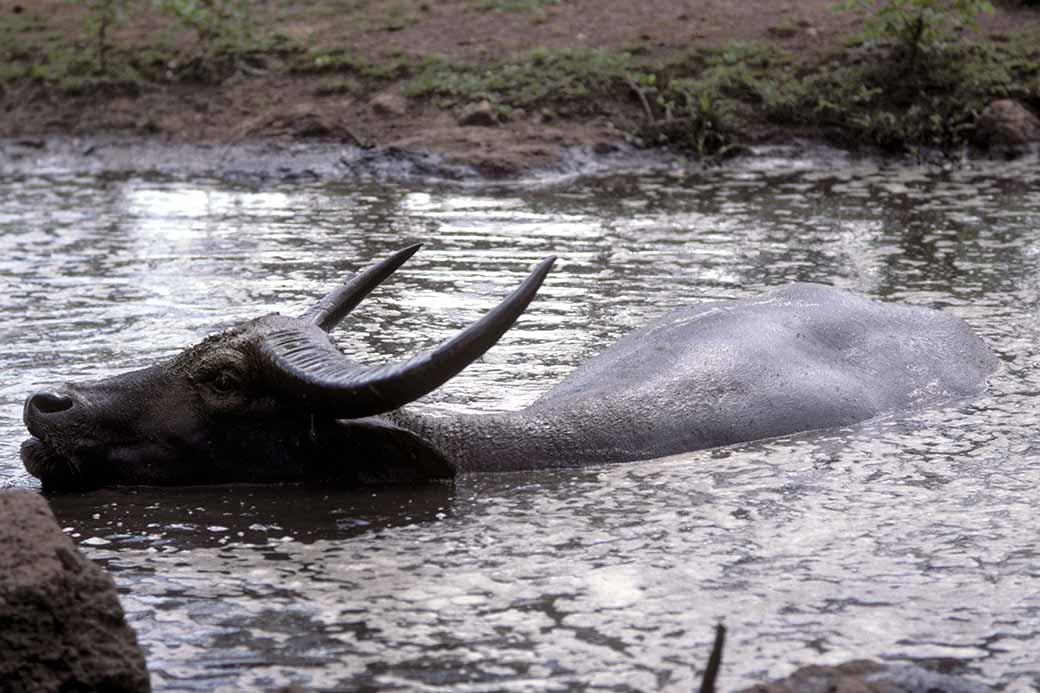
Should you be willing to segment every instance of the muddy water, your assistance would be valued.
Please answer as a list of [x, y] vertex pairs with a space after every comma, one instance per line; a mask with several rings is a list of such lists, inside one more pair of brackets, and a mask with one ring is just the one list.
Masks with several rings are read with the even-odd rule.
[[722, 619], [730, 629], [722, 689], [788, 673], [798, 663], [833, 663], [859, 657], [918, 662], [1016, 692], [1040, 688], [1040, 449], [1037, 445], [1040, 242], [1040, 171], [1035, 161], [945, 171], [847, 162], [839, 167], [763, 160], [724, 170], [606, 178], [503, 189], [381, 184], [238, 187], [224, 183], [48, 174], [0, 179], [0, 484], [32, 487], [17, 458], [23, 395], [50, 382], [103, 376], [149, 363], [233, 321], [273, 310], [295, 312], [358, 264], [419, 239], [427, 246], [338, 333], [345, 351], [371, 361], [424, 348], [480, 315], [547, 253], [562, 258], [527, 315], [489, 355], [421, 404], [428, 409], [484, 410], [520, 407], [619, 335], [676, 305], [743, 296], [793, 280], [819, 281], [888, 300], [931, 306], [964, 317], [992, 345], [1005, 364], [984, 397], [859, 425], [636, 464], [574, 471], [461, 478], [455, 485], [364, 492], [294, 488], [119, 489], [51, 499], [61, 522], [87, 553], [112, 569], [160, 690], [263, 690], [294, 682], [322, 690], [391, 691], [690, 691], [706, 658], [713, 624]]

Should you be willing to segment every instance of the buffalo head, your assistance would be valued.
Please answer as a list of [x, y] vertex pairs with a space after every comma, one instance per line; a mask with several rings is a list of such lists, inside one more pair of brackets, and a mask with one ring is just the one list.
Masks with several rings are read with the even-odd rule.
[[159, 365], [95, 382], [70, 384], [31, 395], [24, 404], [24, 421], [32, 437], [22, 445], [21, 456], [26, 469], [50, 488], [127, 484], [170, 484], [326, 480], [353, 482], [451, 477], [454, 466], [420, 437], [380, 416], [422, 396], [449, 380], [493, 345], [527, 307], [555, 259], [546, 258], [516, 290], [480, 320], [437, 347], [399, 363], [368, 367], [344, 357], [326, 334], [420, 247], [416, 244], [358, 273], [299, 317], [271, 314], [249, 321], [207, 339]]

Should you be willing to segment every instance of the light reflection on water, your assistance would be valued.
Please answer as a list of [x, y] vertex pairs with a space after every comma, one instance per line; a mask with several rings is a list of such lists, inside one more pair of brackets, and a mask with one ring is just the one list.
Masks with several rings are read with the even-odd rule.
[[163, 690], [260, 689], [290, 683], [354, 690], [691, 690], [705, 661], [713, 623], [724, 618], [731, 634], [724, 665], [723, 690], [787, 673], [796, 665], [865, 657], [921, 661], [1019, 692], [1040, 686], [1040, 564], [1035, 536], [1040, 517], [1036, 392], [1040, 242], [1040, 175], [1034, 161], [946, 172], [856, 164], [827, 171], [748, 166], [699, 174], [605, 178], [545, 188], [469, 190], [385, 184], [247, 189], [216, 183], [79, 177], [5, 179], [0, 214], [0, 365], [0, 484], [32, 485], [17, 459], [20, 404], [27, 391], [58, 379], [95, 378], [147, 363], [236, 320], [275, 310], [295, 312], [359, 264], [419, 239], [427, 245], [338, 333], [346, 350], [372, 360], [426, 348], [481, 314], [547, 253], [561, 257], [533, 306], [498, 347], [422, 405], [475, 411], [522, 406], [619, 335], [676, 305], [739, 296], [795, 280], [820, 281], [888, 299], [938, 307], [968, 319], [1006, 363], [982, 399], [829, 431], [611, 468], [462, 478], [456, 485], [360, 492], [297, 488], [126, 489], [52, 499], [55, 511], [88, 553], [114, 570], [131, 620], [147, 649], [156, 687]]

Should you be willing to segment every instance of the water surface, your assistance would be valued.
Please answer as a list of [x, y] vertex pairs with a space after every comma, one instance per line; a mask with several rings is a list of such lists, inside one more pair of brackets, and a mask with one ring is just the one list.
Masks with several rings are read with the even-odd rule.
[[295, 313], [356, 267], [416, 240], [426, 246], [336, 333], [345, 351], [372, 362], [424, 349], [481, 315], [548, 253], [561, 258], [528, 313], [487, 356], [420, 404], [427, 409], [476, 411], [520, 408], [618, 336], [675, 306], [721, 298], [740, 298], [789, 281], [819, 281], [887, 300], [934, 307], [967, 319], [1004, 361], [986, 396], [854, 426], [636, 464], [568, 471], [463, 477], [454, 484], [362, 492], [305, 488], [118, 489], [51, 499], [55, 512], [82, 549], [114, 571], [130, 619], [144, 644], [157, 690], [263, 690], [290, 683], [351, 691], [688, 691], [698, 682], [717, 620], [730, 626], [722, 690], [789, 673], [796, 665], [862, 658], [919, 662], [1015, 692], [1040, 689], [1040, 527], [1037, 352], [1040, 261], [1040, 167], [1033, 161], [942, 170], [850, 162], [821, 169], [798, 161], [754, 163], [719, 170], [601, 178], [512, 188], [457, 188], [415, 184], [320, 184], [251, 188], [213, 181], [62, 175], [12, 176], [0, 181], [0, 366], [0, 484], [34, 487], [18, 460], [21, 402], [28, 391], [58, 381], [100, 377], [147, 364], [240, 319], [275, 310]]

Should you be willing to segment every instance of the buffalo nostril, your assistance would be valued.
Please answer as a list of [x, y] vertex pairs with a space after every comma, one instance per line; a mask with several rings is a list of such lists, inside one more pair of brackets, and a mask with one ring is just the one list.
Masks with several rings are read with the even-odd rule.
[[37, 392], [31, 396], [28, 403], [28, 407], [34, 409], [40, 413], [45, 414], [51, 414], [63, 412], [73, 407], [74, 401], [69, 397], [62, 394], [50, 392]]

